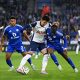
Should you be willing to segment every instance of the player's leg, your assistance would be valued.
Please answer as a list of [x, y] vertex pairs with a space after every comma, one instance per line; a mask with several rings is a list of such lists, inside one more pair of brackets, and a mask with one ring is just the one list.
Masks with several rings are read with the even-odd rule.
[[[28, 60], [27, 60], [30, 65], [32, 64], [32, 61], [30, 57]], [[26, 56], [27, 52], [23, 52], [22, 55], [23, 57]]]
[[38, 47], [35, 53], [35, 59], [37, 59], [39, 55], [38, 56], [39, 52]]
[[[26, 56], [23, 57], [18, 68], [19, 69], [20, 69], [26, 64], [27, 60], [31, 58], [31, 56], [33, 53], [33, 51], [36, 51], [37, 47], [35, 42], [31, 42], [31, 46], [30, 44], [31, 51], [27, 52]], [[35, 46], [35, 47], [34, 48], [34, 46]]]
[[79, 43], [77, 43], [76, 52], [77, 55], [79, 51], [79, 46], [80, 48]]
[[46, 47], [45, 49], [41, 50], [41, 52], [43, 55], [42, 66], [41, 73], [44, 74], [49, 74], [46, 72], [46, 68], [48, 63], [48, 56], [49, 56], [47, 52], [47, 51]]
[[46, 72], [46, 69], [48, 61], [48, 56], [50, 55], [48, 55], [46, 47], [44, 43], [43, 44], [39, 44], [39, 52], [40, 50], [43, 55], [42, 66], [41, 73], [45, 74], [49, 74]]
[[56, 51], [59, 51], [57, 52], [61, 54], [63, 58], [67, 61], [74, 70], [75, 72], [79, 72], [78, 71], [73, 62], [68, 56], [67, 54], [67, 50], [63, 50], [63, 48], [59, 48], [61, 49]]
[[31, 58], [31, 53], [27, 53], [29, 54], [25, 54], [27, 55], [23, 57], [20, 63], [19, 68], [22, 68], [26, 63], [29, 58]]
[[[21, 52], [21, 54], [23, 57], [26, 56], [27, 53], [25, 48], [22, 43], [16, 45], [16, 49], [20, 54]], [[34, 71], [34, 65], [32, 63], [31, 58], [30, 58], [27, 60], [28, 62], [31, 66]]]
[[62, 68], [58, 61], [56, 56], [55, 55], [53, 50], [55, 49], [49, 48], [47, 50], [50, 55], [51, 58], [57, 66], [60, 71], [62, 70]]
[[[28, 62], [31, 66], [33, 70], [36, 70], [35, 66], [32, 62], [31, 58], [30, 58], [27, 60]], [[23, 57], [27, 55], [27, 52], [25, 52], [23, 53], [22, 54]]]
[[[22, 69], [23, 69], [28, 59], [31, 58], [31, 54], [27, 53], [29, 54], [25, 54], [27, 55], [23, 57], [21, 61], [19, 66], [16, 71], [22, 74], [24, 73]], [[29, 71], [28, 70], [28, 72], [29, 72]]]
[[13, 66], [11, 60], [10, 59], [12, 54], [10, 53], [6, 53], [6, 63], [10, 66], [8, 67], [12, 67]]
[[12, 64], [11, 59], [10, 59], [14, 50], [12, 46], [8, 45], [6, 49], [6, 62], [10, 68], [9, 71], [11, 71], [15, 68], [14, 67]]
[[[17, 51], [22, 54], [23, 57], [26, 56], [27, 52], [25, 47], [24, 47], [22, 43], [20, 43], [15, 46]], [[30, 65], [32, 64], [32, 63], [31, 59], [29, 59], [27, 60]]]

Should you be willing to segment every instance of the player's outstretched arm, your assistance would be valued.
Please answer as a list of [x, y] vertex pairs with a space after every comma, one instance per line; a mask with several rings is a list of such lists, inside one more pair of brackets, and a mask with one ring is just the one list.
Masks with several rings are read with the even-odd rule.
[[26, 29], [25, 31], [24, 29], [23, 34], [26, 39], [26, 40], [30, 41], [29, 37], [28, 37]]

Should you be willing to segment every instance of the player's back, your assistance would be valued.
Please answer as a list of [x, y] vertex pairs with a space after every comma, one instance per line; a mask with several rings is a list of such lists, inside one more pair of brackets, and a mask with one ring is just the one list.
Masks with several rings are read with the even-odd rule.
[[10, 25], [5, 28], [4, 33], [6, 35], [9, 42], [9, 44], [17, 44], [18, 42], [22, 42], [22, 38], [21, 35], [22, 37], [23, 27], [20, 25], [16, 24], [13, 28], [13, 26], [10, 26]]

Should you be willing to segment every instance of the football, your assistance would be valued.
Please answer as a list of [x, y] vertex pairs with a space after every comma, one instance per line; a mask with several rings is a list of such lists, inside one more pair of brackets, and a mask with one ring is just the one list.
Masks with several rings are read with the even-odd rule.
[[24, 73], [27, 74], [28, 73], [30, 69], [28, 67], [24, 67]]
[[26, 74], [28, 73], [30, 69], [28, 67], [24, 66], [23, 69], [23, 73]]
[[21, 73], [23, 74], [27, 74], [28, 73], [30, 69], [27, 67], [25, 66], [21, 68]]

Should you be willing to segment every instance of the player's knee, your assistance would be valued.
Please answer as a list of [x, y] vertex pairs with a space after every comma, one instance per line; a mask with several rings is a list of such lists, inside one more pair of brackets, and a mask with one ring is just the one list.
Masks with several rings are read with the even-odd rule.
[[63, 53], [62, 55], [66, 60], [68, 57], [66, 53]]
[[33, 52], [31, 51], [25, 53], [28, 54], [33, 55]]
[[6, 56], [6, 60], [9, 60], [11, 57], [10, 56]]
[[11, 58], [11, 54], [6, 54], [6, 59], [10, 59]]
[[41, 51], [41, 52], [43, 55], [47, 53], [47, 49], [46, 48], [42, 50]]
[[23, 58], [27, 53], [25, 52], [26, 53], [22, 53]]
[[47, 50], [48, 54], [52, 54], [53, 52], [53, 50], [49, 48]]

